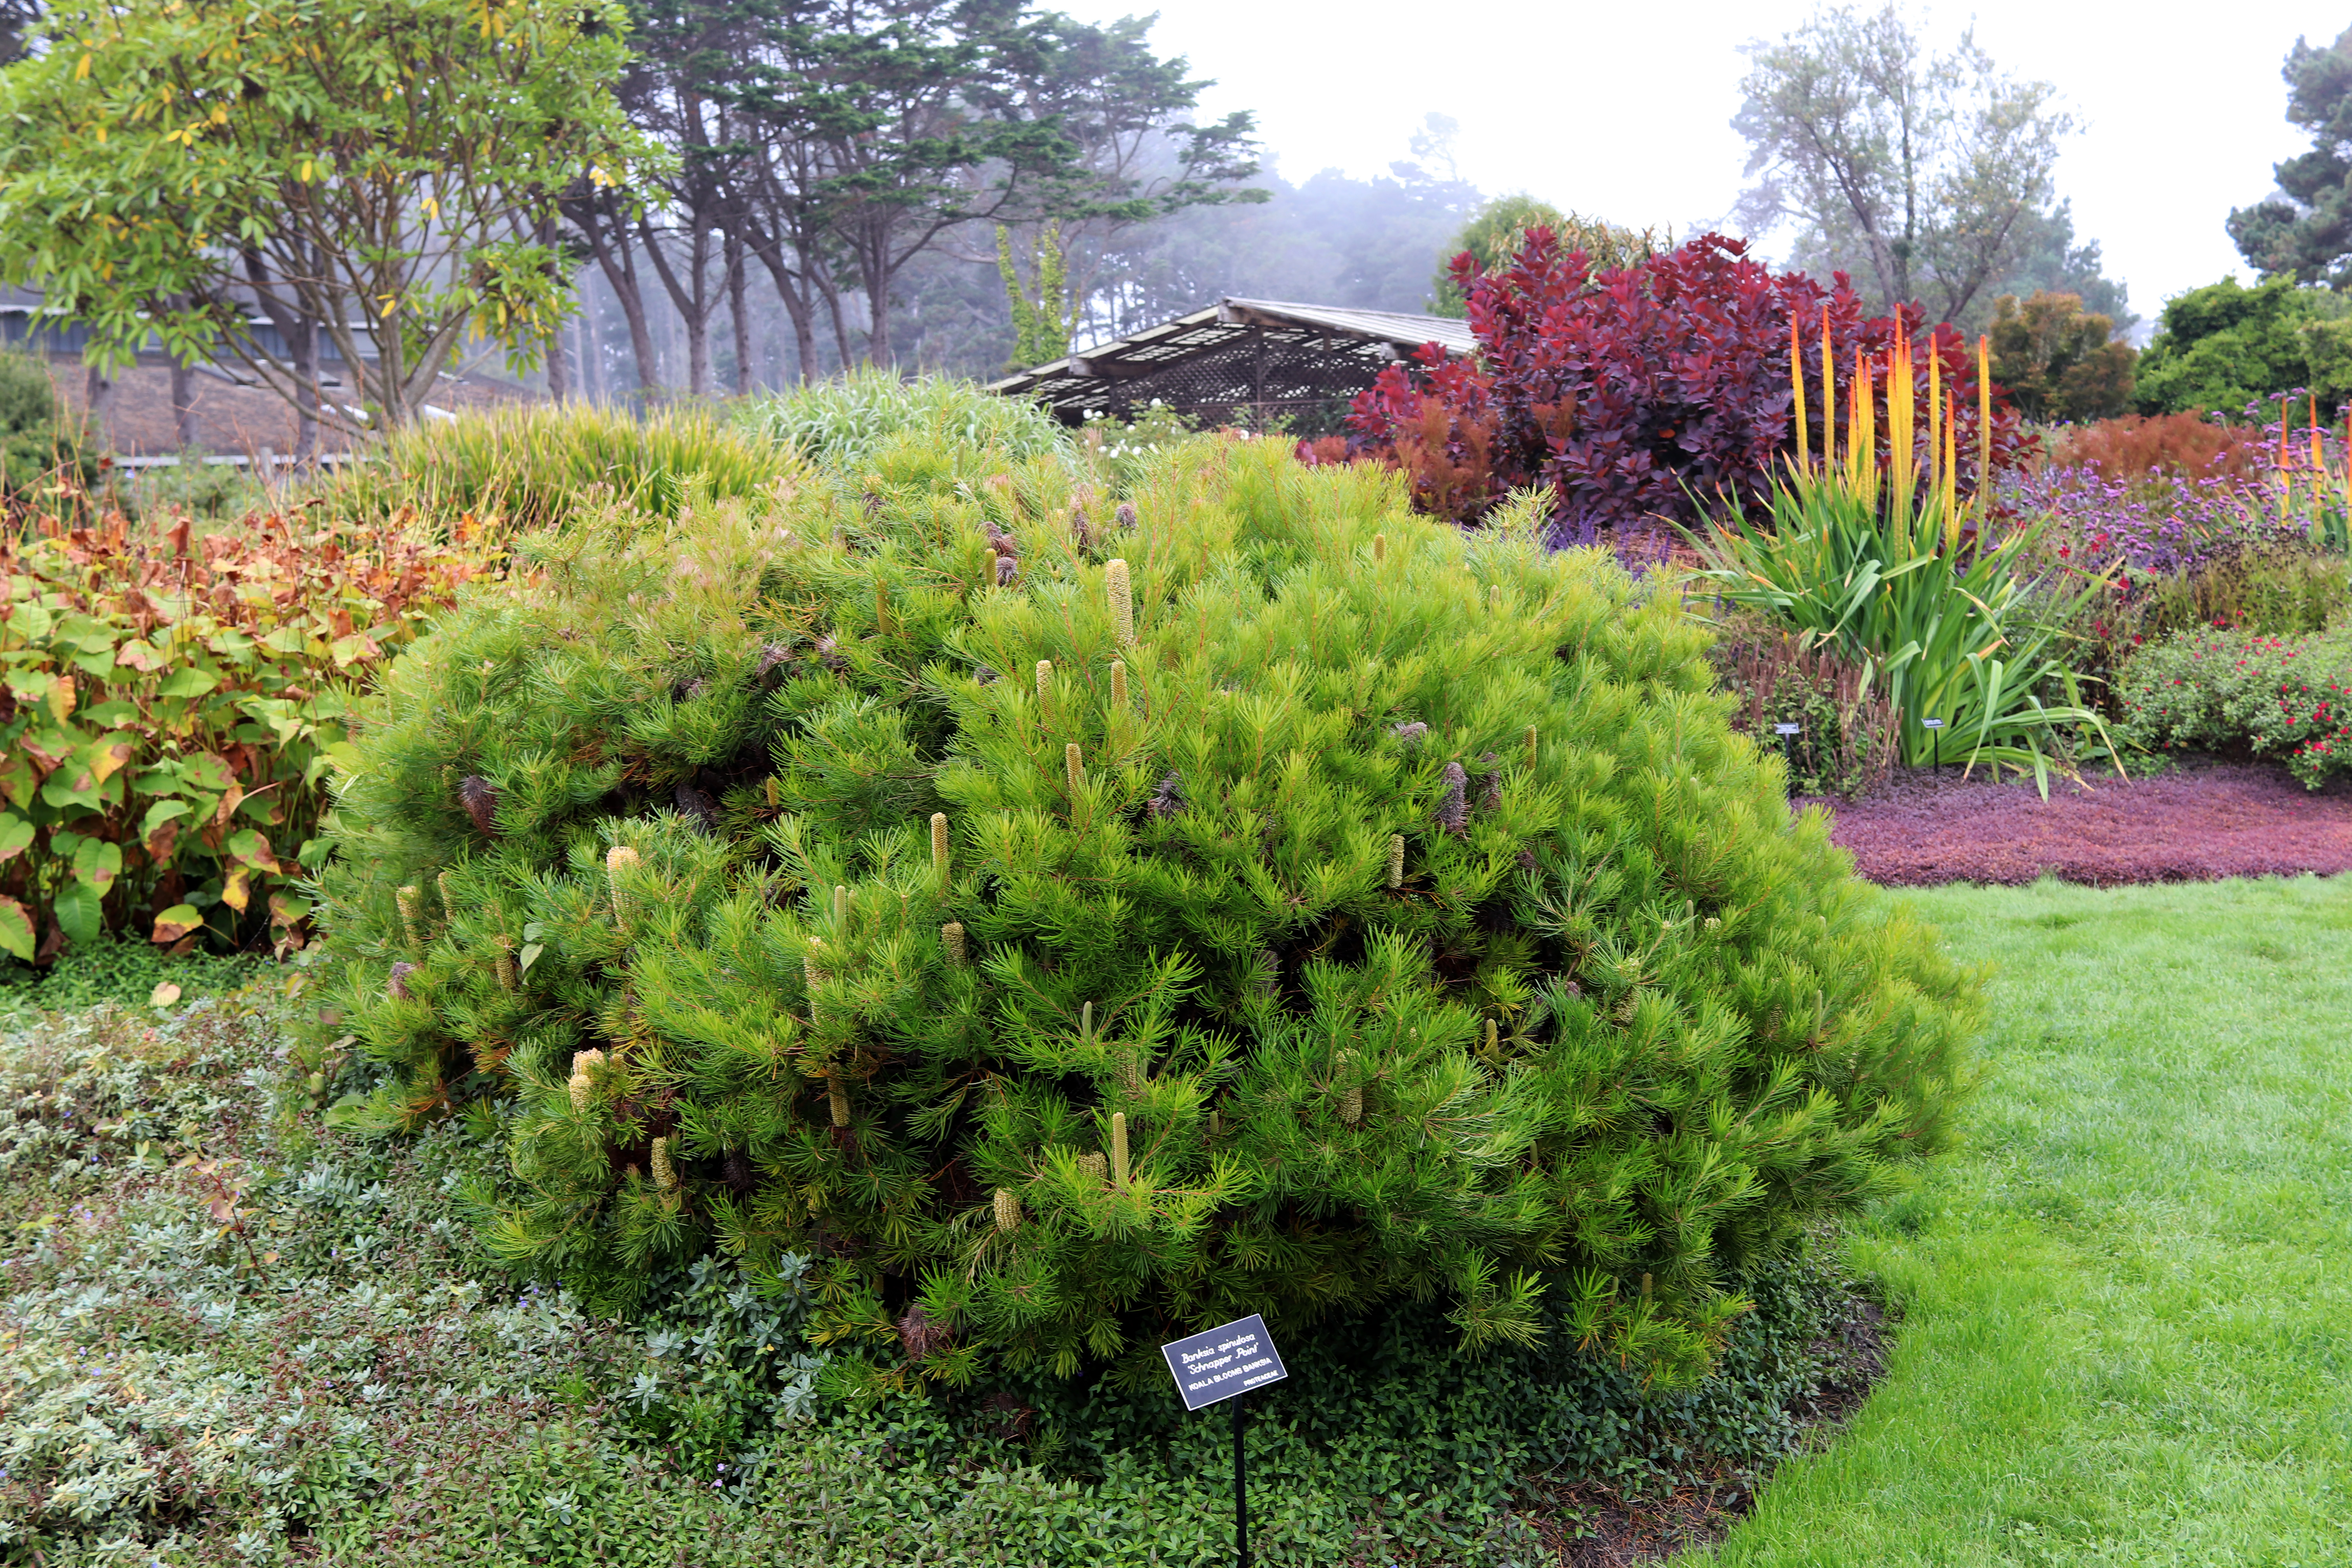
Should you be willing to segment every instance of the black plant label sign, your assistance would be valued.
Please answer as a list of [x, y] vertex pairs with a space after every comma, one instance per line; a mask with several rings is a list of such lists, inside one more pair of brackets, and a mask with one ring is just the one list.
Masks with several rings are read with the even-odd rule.
[[1284, 1379], [1288, 1375], [1260, 1315], [1253, 1314], [1160, 1347], [1188, 1411], [1194, 1411]]

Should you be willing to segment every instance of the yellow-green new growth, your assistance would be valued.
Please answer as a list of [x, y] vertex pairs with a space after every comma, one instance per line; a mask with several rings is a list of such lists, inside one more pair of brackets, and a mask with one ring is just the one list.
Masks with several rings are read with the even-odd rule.
[[1134, 647], [1135, 637], [1132, 598], [1129, 564], [1123, 558], [1115, 558], [1106, 564], [1106, 584], [1117, 641], [1123, 647]]

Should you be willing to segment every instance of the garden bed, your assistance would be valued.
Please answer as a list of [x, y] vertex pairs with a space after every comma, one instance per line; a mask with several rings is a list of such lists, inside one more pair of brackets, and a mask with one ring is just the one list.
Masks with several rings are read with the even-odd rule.
[[2047, 875], [2094, 887], [2352, 870], [2352, 788], [2341, 783], [2313, 793], [2276, 766], [2200, 760], [2145, 779], [2087, 778], [2079, 784], [2053, 778], [2046, 802], [2030, 780], [1963, 777], [1957, 768], [1904, 773], [1867, 797], [1851, 802], [1822, 801], [1834, 814], [1833, 840], [1854, 855], [1858, 874], [1882, 885], [1923, 886], [1946, 883], [2025, 884]]

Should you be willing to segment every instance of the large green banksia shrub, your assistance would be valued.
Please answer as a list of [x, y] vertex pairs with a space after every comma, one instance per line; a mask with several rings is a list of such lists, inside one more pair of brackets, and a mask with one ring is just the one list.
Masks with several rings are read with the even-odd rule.
[[707, 1250], [814, 1258], [815, 1332], [880, 1378], [1116, 1362], [1142, 1373], [1158, 1342], [1251, 1310], [1286, 1331], [1399, 1297], [1444, 1300], [1471, 1345], [1557, 1331], [1673, 1379], [1696, 1374], [1742, 1306], [1723, 1282], [1823, 1214], [1878, 1194], [1943, 1137], [1975, 998], [1927, 931], [1849, 874], [1818, 816], [1791, 822], [1778, 765], [1730, 731], [1693, 624], [1593, 553], [1553, 554], [1509, 531], [1469, 535], [1411, 516], [1389, 478], [1294, 466], [1270, 443], [1187, 447], [1121, 503], [1084, 492], [1058, 458], [1022, 466], [913, 440], [885, 447], [854, 478], [807, 478], [661, 524], [593, 519], [539, 548], [540, 580], [467, 607], [400, 662], [340, 804], [341, 852], [325, 880], [343, 1026], [394, 1071], [376, 1112], [415, 1122], [475, 1095], [508, 1100], [513, 1183], [482, 1202], [497, 1253], [614, 1302], [660, 1264]]

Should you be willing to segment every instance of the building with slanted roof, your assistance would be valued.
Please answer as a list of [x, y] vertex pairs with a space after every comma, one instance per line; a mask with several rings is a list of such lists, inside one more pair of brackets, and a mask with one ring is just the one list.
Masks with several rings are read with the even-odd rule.
[[989, 389], [1006, 395], [1034, 395], [1066, 424], [1077, 425], [1091, 412], [1129, 418], [1156, 402], [1195, 418], [1263, 426], [1282, 416], [1300, 436], [1337, 432], [1349, 399], [1370, 385], [1381, 369], [1433, 341], [1456, 355], [1472, 353], [1476, 346], [1466, 321], [1455, 319], [1229, 297], [1208, 308], [1000, 380]]

